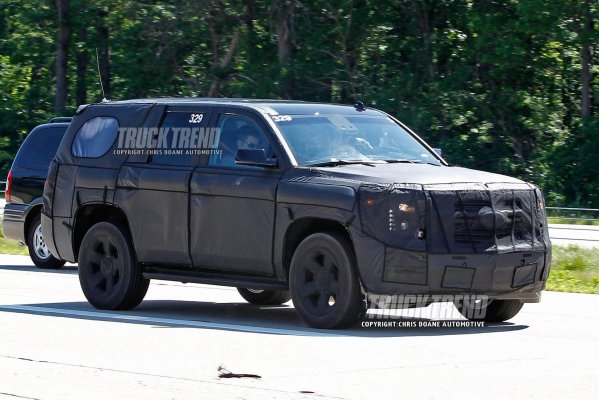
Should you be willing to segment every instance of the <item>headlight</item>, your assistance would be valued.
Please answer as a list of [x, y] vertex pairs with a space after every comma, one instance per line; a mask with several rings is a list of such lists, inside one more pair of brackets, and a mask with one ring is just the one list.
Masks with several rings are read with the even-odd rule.
[[537, 207], [538, 211], [545, 213], [545, 204], [543, 194], [540, 189], [537, 188], [535, 191], [537, 200]]
[[414, 206], [406, 203], [400, 203], [398, 207], [399, 211], [407, 213], [413, 213], [415, 210]]
[[389, 246], [408, 250], [421, 251], [425, 249], [425, 201], [424, 193], [419, 186], [402, 186], [392, 185], [388, 186], [370, 185], [365, 185], [360, 188], [360, 215], [363, 232], [368, 235], [373, 237]]

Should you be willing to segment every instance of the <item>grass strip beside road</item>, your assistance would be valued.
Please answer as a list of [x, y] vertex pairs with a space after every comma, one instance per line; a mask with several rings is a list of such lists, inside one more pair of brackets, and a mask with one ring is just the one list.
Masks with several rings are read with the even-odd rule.
[[18, 242], [4, 237], [1, 227], [0, 228], [0, 254], [23, 255], [29, 255], [28, 250], [26, 246]]
[[599, 248], [585, 248], [574, 245], [566, 246], [552, 246], [552, 261], [551, 272], [547, 284], [547, 290], [565, 292], [599, 294]]
[[[552, 267], [547, 286], [547, 290], [554, 291], [580, 293], [599, 294], [599, 249], [595, 248], [584, 248], [573, 245], [567, 246], [553, 246], [552, 261]], [[0, 228], [0, 254], [28, 255], [27, 247], [15, 241], [4, 238]]]
[[584, 225], [599, 226], [599, 220], [593, 220], [589, 218], [591, 217], [584, 217], [590, 219], [573, 219], [575, 220], [556, 217], [548, 217], [548, 223], [551, 224], [556, 224], [579, 225]]

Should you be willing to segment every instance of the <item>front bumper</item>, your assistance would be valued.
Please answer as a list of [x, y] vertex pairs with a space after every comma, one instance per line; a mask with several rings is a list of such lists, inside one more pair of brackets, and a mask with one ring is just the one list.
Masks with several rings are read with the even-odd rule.
[[524, 185], [491, 188], [478, 185], [465, 185], [404, 187], [362, 188], [360, 196], [360, 222], [354, 224], [351, 231], [360, 277], [366, 291], [374, 294], [399, 295], [422, 294], [440, 295], [447, 294], [480, 294], [495, 298], [535, 301], [537, 293], [544, 288], [550, 270], [551, 250], [545, 215], [538, 203], [542, 195], [538, 189]]
[[493, 298], [527, 300], [533, 302], [537, 293], [544, 289], [550, 268], [551, 252], [534, 252], [530, 251], [496, 254], [432, 254], [413, 252], [391, 248], [380, 242], [357, 231], [352, 231], [358, 267], [362, 283], [366, 291], [373, 294], [398, 295], [425, 294], [437, 295], [454, 294], [483, 294]]

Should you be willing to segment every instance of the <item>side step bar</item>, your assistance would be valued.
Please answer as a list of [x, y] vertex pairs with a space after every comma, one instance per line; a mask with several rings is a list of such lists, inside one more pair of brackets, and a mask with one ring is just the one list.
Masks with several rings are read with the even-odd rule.
[[229, 275], [214, 273], [176, 271], [167, 271], [158, 268], [146, 267], [145, 271], [143, 274], [144, 278], [173, 281], [178, 281], [184, 283], [194, 283], [215, 285], [247, 288], [251, 289], [268, 290], [289, 290], [287, 283], [269, 279], [264, 279], [253, 277], [234, 275]]

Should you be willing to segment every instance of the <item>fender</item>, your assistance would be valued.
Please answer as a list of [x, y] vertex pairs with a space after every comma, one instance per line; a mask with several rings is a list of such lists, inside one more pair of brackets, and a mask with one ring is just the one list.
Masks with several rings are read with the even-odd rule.
[[311, 205], [321, 207], [326, 207], [340, 209], [348, 211], [353, 211], [356, 203], [356, 191], [354, 187], [341, 185], [337, 182], [330, 182], [332, 184], [307, 182], [281, 181], [278, 188], [277, 202], [280, 204], [292, 204]]

